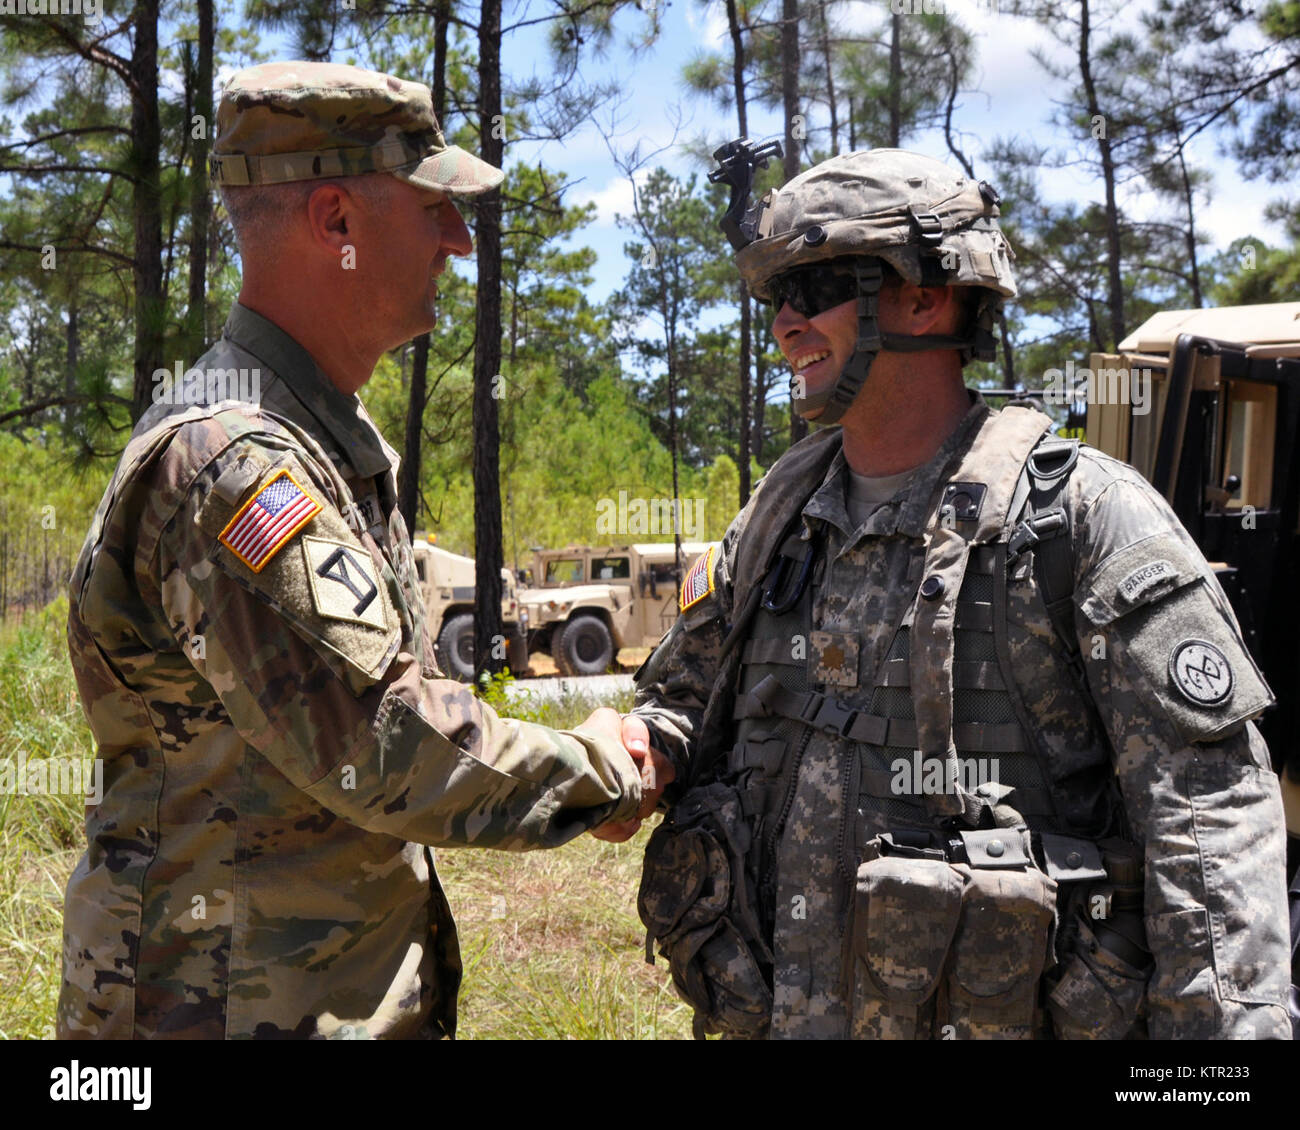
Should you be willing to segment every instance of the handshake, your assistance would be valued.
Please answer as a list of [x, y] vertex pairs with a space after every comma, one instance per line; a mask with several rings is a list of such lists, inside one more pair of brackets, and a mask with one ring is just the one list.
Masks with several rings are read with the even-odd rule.
[[595, 710], [581, 725], [582, 729], [599, 732], [620, 742], [640, 770], [642, 785], [642, 801], [634, 818], [620, 822], [609, 821], [591, 830], [591, 836], [608, 842], [623, 842], [635, 834], [644, 819], [653, 813], [666, 786], [673, 781], [675, 774], [673, 764], [650, 744], [648, 727], [643, 719], [634, 714], [621, 715], [611, 708], [603, 707]]

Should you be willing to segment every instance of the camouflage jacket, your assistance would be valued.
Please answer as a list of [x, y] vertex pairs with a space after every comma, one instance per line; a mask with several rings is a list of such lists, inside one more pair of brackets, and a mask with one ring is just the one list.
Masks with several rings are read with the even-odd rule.
[[[1106, 798], [1118, 783], [1122, 825], [1144, 855], [1143, 921], [1154, 964], [1146, 990], [1146, 1027], [1152, 1038], [1288, 1037], [1284, 835], [1277, 779], [1253, 718], [1271, 701], [1217, 580], [1168, 505], [1133, 468], [1084, 446], [1062, 498], [1072, 529], [1074, 623], [1084, 664], [1084, 684], [1072, 677], [1067, 652], [1053, 630], [1034, 573], [1023, 569], [1007, 588], [1006, 633], [1015, 677], [1058, 810], [1084, 835], [1107, 835]], [[844, 506], [847, 468], [838, 427], [821, 430], [791, 449], [763, 479], [713, 555], [709, 593], [683, 613], [638, 674], [636, 708], [684, 781], [698, 757], [726, 767], [736, 733], [737, 689], [744, 647], [723, 644], [763, 580], [788, 519], [824, 538], [823, 563], [813, 575], [811, 628], [853, 637], [847, 683], [870, 687], [908, 606], [913, 606], [937, 536], [936, 513], [957, 463], [997, 417], [976, 397], [966, 418], [931, 461], [856, 530]], [[858, 748], [844, 735], [812, 730], [790, 786], [788, 815], [776, 841], [775, 889], [764, 894], [773, 972], [770, 1034], [775, 1037], [838, 1037], [853, 1031], [842, 977], [849, 904], [835, 887], [844, 850], [863, 859], [864, 822], [843, 786]], [[1202, 706], [1174, 692], [1168, 643], [1209, 633], [1232, 658], [1237, 690], [1222, 701]], [[810, 648], [809, 682], [825, 684], [827, 674]], [[670, 806], [682, 798], [677, 783], [667, 793]]]
[[88, 847], [67, 887], [58, 1034], [63, 1037], [432, 1037], [453, 1033], [460, 961], [453, 921], [434, 870], [431, 844], [523, 850], [561, 844], [603, 820], [627, 818], [640, 802], [638, 770], [619, 744], [579, 730], [562, 732], [499, 717], [463, 685], [442, 679], [435, 667], [404, 522], [395, 506], [395, 459], [356, 398], [341, 395], [294, 340], [251, 310], [236, 305], [221, 339], [198, 364], [208, 386], [179, 384], [161, 399], [196, 401], [229, 392], [239, 369], [258, 372], [257, 402], [156, 403], [139, 422], [102, 501], [72, 576], [68, 642], [83, 704], [104, 765], [105, 794], [86, 820]]

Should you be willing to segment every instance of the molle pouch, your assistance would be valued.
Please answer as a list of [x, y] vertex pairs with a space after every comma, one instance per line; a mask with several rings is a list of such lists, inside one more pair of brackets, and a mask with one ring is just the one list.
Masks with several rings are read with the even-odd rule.
[[1149, 962], [1145, 969], [1135, 967], [1100, 944], [1084, 917], [1076, 917], [1077, 942], [1060, 978], [1048, 996], [1047, 1004], [1056, 1039], [1120, 1040], [1128, 1035], [1142, 1013], [1147, 984], [1152, 968]]
[[965, 877], [944, 859], [885, 854], [859, 865], [846, 956], [847, 993], [852, 1004], [851, 1036], [856, 1039], [930, 1039], [934, 999], [961, 913]]
[[737, 790], [719, 781], [688, 791], [654, 832], [647, 845], [638, 900], [639, 915], [647, 928], [647, 960], [652, 961], [655, 940], [668, 960], [673, 983], [680, 996], [695, 1009], [695, 1034], [720, 1033], [745, 1039], [766, 1036], [772, 1008], [771, 953], [762, 939], [756, 914], [753, 888], [744, 864], [751, 840]]
[[1041, 1016], [1037, 1003], [1039, 983], [1050, 948], [1055, 909], [1056, 883], [1047, 874], [1032, 867], [1018, 870], [953, 865], [953, 869], [969, 876], [946, 982], [948, 1001], [948, 1021], [957, 1039], [1032, 1039], [1040, 1036]]

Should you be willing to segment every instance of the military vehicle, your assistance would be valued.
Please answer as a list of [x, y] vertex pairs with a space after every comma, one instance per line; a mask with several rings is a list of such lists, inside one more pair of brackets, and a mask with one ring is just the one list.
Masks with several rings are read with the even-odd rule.
[[[434, 640], [440, 668], [452, 678], [472, 680], [474, 667], [475, 560], [453, 553], [434, 545], [434, 536], [413, 538], [414, 561], [419, 583], [424, 595], [430, 635]], [[502, 568], [502, 617], [505, 633], [506, 661], [512, 672], [522, 676], [528, 665], [526, 641], [519, 620], [518, 588], [514, 575]]]
[[[671, 626], [677, 614], [677, 596], [679, 580], [673, 543], [641, 543], [614, 547], [575, 546], [535, 552], [532, 568], [532, 585], [520, 591], [520, 619], [526, 630], [529, 652], [548, 650], [562, 675], [603, 675], [614, 663], [620, 648], [654, 646]], [[683, 542], [683, 572], [709, 547], [709, 543]]]
[[[1134, 465], [1164, 495], [1213, 566], [1239, 618], [1246, 640], [1279, 701], [1259, 722], [1284, 783], [1290, 834], [1300, 838], [1300, 715], [1300, 588], [1297, 584], [1297, 552], [1300, 547], [1300, 458], [1296, 457], [1300, 426], [1300, 302], [1265, 305], [1159, 312], [1120, 342], [1118, 354], [1092, 354], [1087, 419], [1087, 442]], [[1290, 870], [1300, 862], [1300, 840], [1292, 839]], [[1116, 395], [1127, 382], [1131, 395]]]

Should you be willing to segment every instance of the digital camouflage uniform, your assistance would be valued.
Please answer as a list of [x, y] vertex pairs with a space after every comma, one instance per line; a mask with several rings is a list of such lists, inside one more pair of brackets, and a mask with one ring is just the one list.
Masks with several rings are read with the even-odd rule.
[[[356, 397], [340, 394], [301, 346], [265, 318], [237, 304], [219, 341], [195, 366], [209, 376], [168, 390], [199, 405], [156, 403], [139, 422], [96, 515], [72, 577], [68, 640], [81, 696], [104, 766], [104, 795], [87, 817], [87, 849], [67, 887], [58, 1034], [66, 1038], [435, 1037], [454, 1032], [461, 966], [452, 917], [437, 878], [430, 845], [459, 845], [519, 850], [560, 845], [602, 821], [633, 816], [641, 797], [638, 770], [618, 741], [505, 719], [436, 671], [405, 523], [396, 507], [396, 458]], [[259, 377], [260, 403], [219, 400], [241, 370]]]
[[[676, 768], [665, 820], [648, 845], [639, 908], [682, 996], [696, 1008], [697, 1031], [777, 1038], [1122, 1038], [1290, 1037], [1283, 821], [1277, 779], [1253, 719], [1272, 702], [1218, 582], [1168, 505], [1134, 469], [1083, 445], [1054, 479], [1070, 593], [1045, 593], [1045, 573], [1015, 539], [1030, 453], [1077, 450], [1047, 438], [1048, 417], [1027, 407], [992, 412], [977, 398], [940, 450], [858, 528], [848, 517], [841, 429], [825, 428], [792, 447], [764, 478], [719, 545], [684, 581], [679, 619], [637, 675], [636, 711]], [[876, 151], [819, 165], [852, 169], [899, 162], [898, 151]], [[824, 230], [807, 240], [771, 235], [767, 247], [823, 255]], [[813, 192], [814, 221], [828, 228], [847, 207]], [[779, 597], [806, 565], [809, 579], [802, 601], [786, 609]], [[954, 775], [918, 784], [921, 761]], [[1000, 767], [990, 780], [963, 774], [963, 765]], [[1059, 605], [1071, 645], [1054, 628], [1048, 604]], [[801, 218], [770, 223], [763, 231], [798, 231]], [[916, 266], [894, 253], [890, 256], [912, 282]]]

